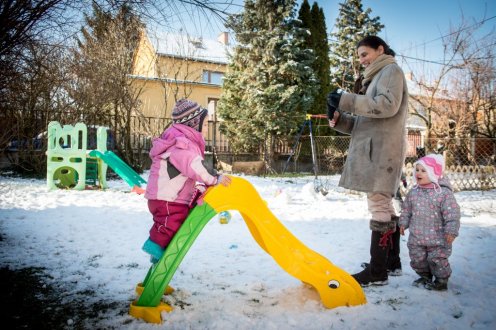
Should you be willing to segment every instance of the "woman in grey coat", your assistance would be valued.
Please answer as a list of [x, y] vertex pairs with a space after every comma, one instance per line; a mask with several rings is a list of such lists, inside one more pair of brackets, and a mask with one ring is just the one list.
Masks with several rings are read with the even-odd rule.
[[[357, 51], [360, 62], [365, 68], [363, 75], [357, 80], [353, 93], [330, 93], [328, 97], [328, 107], [329, 125], [339, 132], [351, 135], [351, 141], [345, 165], [338, 186], [367, 193], [368, 208], [372, 216], [370, 221], [371, 237], [370, 251], [371, 255], [370, 262], [363, 271], [352, 276], [363, 286], [387, 284], [389, 270], [401, 275], [401, 263], [399, 259], [399, 233], [397, 229], [398, 218], [395, 213], [392, 198], [399, 186], [406, 148], [406, 121], [408, 110], [408, 92], [404, 74], [394, 59], [395, 52], [378, 36], [367, 36], [357, 44]], [[393, 254], [388, 258], [390, 250]]]

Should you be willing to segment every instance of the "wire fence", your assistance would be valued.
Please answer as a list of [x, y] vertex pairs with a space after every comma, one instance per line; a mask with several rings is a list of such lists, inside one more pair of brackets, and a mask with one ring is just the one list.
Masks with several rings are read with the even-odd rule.
[[[444, 154], [446, 162], [446, 174], [456, 190], [484, 190], [496, 188], [496, 139], [486, 138], [466, 138], [434, 139], [424, 140], [418, 133], [412, 132], [407, 136], [408, 146], [404, 169], [407, 182], [412, 185], [413, 163], [421, 156], [432, 152]], [[64, 124], [74, 125], [78, 122], [85, 122], [88, 126], [97, 125], [107, 125], [117, 145], [122, 139], [123, 134], [130, 134], [130, 146], [136, 156], [135, 160], [136, 164], [130, 164], [136, 168], [146, 169], [149, 161], [148, 153], [151, 147], [151, 140], [160, 134], [171, 122], [170, 118], [139, 117], [131, 116], [125, 133], [114, 127], [112, 117], [100, 115], [89, 117], [67, 113], [37, 113], [34, 118], [23, 132], [23, 136], [12, 137], [9, 145], [17, 141], [16, 148], [4, 148], [9, 152], [13, 152], [15, 157], [24, 151], [38, 151], [41, 156], [46, 148], [43, 142], [35, 139], [46, 130], [48, 122], [57, 120]], [[314, 152], [312, 152], [312, 142], [309, 135], [304, 135], [296, 142], [294, 137], [276, 140], [274, 144], [275, 159], [272, 170], [279, 174], [287, 172], [298, 173], [309, 173], [321, 176], [340, 174], [345, 163], [350, 143], [350, 136], [314, 136]], [[206, 151], [212, 156], [214, 165], [219, 161], [225, 162], [231, 165], [237, 161], [260, 161], [262, 157], [262, 146], [256, 154], [237, 154], [232, 152], [228, 140], [220, 131], [220, 121], [208, 121], [203, 131], [206, 142]], [[14, 157], [10, 157], [10, 162], [13, 162]], [[28, 141], [26, 145], [21, 141]]]
[[[414, 138], [409, 138], [406, 158], [403, 170], [409, 188], [413, 185], [414, 163], [418, 158], [430, 153], [438, 153], [443, 154], [446, 163], [445, 174], [450, 180], [455, 190], [487, 190], [496, 188], [496, 139], [484, 138], [463, 138], [418, 140]], [[317, 175], [324, 176], [341, 173], [345, 163], [350, 142], [350, 137], [336, 136], [316, 136], [315, 141], [317, 160], [316, 169], [312, 163], [311, 171]], [[292, 163], [288, 168], [291, 172], [303, 172], [308, 171], [308, 163], [311, 159], [312, 151], [310, 137], [303, 137], [294, 152]]]

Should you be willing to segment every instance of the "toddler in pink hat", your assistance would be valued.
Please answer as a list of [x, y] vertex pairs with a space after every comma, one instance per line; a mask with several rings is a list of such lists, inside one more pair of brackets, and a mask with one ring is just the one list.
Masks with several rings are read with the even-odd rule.
[[448, 259], [452, 252], [452, 244], [458, 235], [460, 224], [460, 208], [454, 196], [453, 191], [448, 179], [443, 176], [445, 164], [443, 157], [437, 154], [430, 154], [416, 161], [414, 177], [415, 186], [409, 191], [403, 203], [399, 223], [401, 236], [405, 234], [405, 230], [409, 228], [408, 246], [412, 269], [421, 277], [413, 282], [413, 286], [422, 286], [430, 290], [446, 291], [448, 287], [448, 280], [452, 272]]
[[423, 157], [416, 162], [415, 165], [416, 170], [415, 171], [414, 180], [415, 184], [420, 185], [427, 185], [432, 183], [435, 186], [440, 187], [439, 183], [439, 179], [442, 178], [445, 166], [445, 164], [443, 156], [438, 154], [430, 154]]

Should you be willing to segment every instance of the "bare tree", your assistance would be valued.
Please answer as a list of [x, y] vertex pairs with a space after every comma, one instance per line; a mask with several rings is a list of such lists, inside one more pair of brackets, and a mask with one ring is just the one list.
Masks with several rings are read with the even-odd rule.
[[0, 20], [3, 24], [0, 24], [0, 58], [3, 59], [22, 52], [24, 46], [30, 44], [42, 32], [49, 27], [49, 22], [56, 18], [62, 9], [67, 4], [67, 0], [50, 0], [28, 1], [22, 1], [10, 0], [10, 1], [0, 1]]
[[[2, 151], [11, 143], [16, 142], [19, 146], [32, 149], [32, 139], [45, 129], [48, 121], [55, 120], [71, 124], [86, 117], [94, 119], [93, 123], [105, 123], [107, 115], [112, 115], [112, 123], [121, 139], [120, 149], [124, 152], [131, 152], [131, 117], [139, 113], [139, 89], [132, 89], [127, 76], [130, 72], [132, 52], [133, 34], [117, 33], [120, 27], [116, 25], [108, 29], [115, 32], [106, 50], [98, 53], [93, 46], [93, 58], [89, 60], [73, 53], [74, 60], [69, 61], [68, 51], [73, 48], [74, 36], [78, 35], [83, 24], [82, 15], [91, 3], [103, 13], [114, 12], [124, 4], [138, 17], [143, 17], [148, 23], [172, 29], [172, 21], [180, 17], [185, 20], [183, 24], [203, 30], [214, 21], [220, 23], [229, 8], [240, 9], [233, 5], [233, 1], [193, 0], [42, 0], [30, 1], [8, 0], [0, 2], [0, 66], [2, 70], [0, 77], [0, 147]], [[126, 160], [133, 164], [138, 164], [130, 153]]]
[[[454, 152], [460, 163], [469, 163], [470, 146], [463, 146], [458, 143], [460, 138], [467, 138], [484, 137], [495, 138], [495, 81], [496, 75], [495, 50], [496, 40], [494, 32], [482, 35], [480, 34], [481, 23], [469, 25], [463, 21], [460, 26], [453, 28], [447, 36], [442, 37], [444, 48], [444, 59], [437, 75], [430, 83], [421, 78], [416, 81], [421, 94], [412, 96], [413, 100], [410, 112], [422, 119], [427, 127], [427, 143], [434, 141], [431, 137], [442, 139], [447, 138], [441, 144], [449, 143], [456, 144], [458, 151]], [[428, 145], [428, 149], [434, 149], [433, 145]]]
[[[60, 54], [60, 49], [57, 45], [51, 44], [44, 38], [48, 30], [55, 30], [58, 24], [66, 20], [59, 16], [65, 5], [70, 4], [70, 0], [54, 0], [22, 1], [11, 0], [0, 2], [0, 66], [2, 70], [0, 77], [0, 116], [1, 120], [0, 146], [3, 150], [11, 139], [24, 139], [28, 137], [32, 138], [35, 132], [23, 123], [32, 123], [29, 116], [24, 118], [32, 103], [26, 102], [26, 98], [33, 100], [38, 98], [38, 88], [43, 78], [52, 77], [48, 72], [53, 68], [51, 60], [58, 56], [51, 57], [47, 54]], [[49, 62], [43, 64], [44, 59]], [[31, 88], [33, 93], [29, 95]]]
[[49, 122], [59, 113], [70, 107], [71, 102], [64, 90], [64, 86], [69, 77], [65, 70], [66, 66], [61, 64], [67, 62], [67, 53], [65, 49], [37, 43], [33, 41], [30, 46], [24, 48], [22, 64], [16, 68], [18, 76], [10, 83], [8, 88], [3, 91], [3, 95], [8, 102], [2, 105], [3, 115], [1, 134], [4, 141], [9, 143], [9, 150], [16, 153], [7, 153], [13, 166], [21, 172], [45, 173], [45, 160], [44, 153], [46, 149], [44, 133]]
[[94, 16], [87, 16], [87, 26], [82, 31], [83, 39], [78, 41], [78, 47], [74, 51], [74, 59], [73, 72], [76, 79], [74, 86], [68, 90], [77, 107], [77, 111], [83, 114], [85, 122], [113, 127], [116, 137], [117, 147], [120, 153], [128, 163], [136, 167], [139, 162], [136, 161], [132, 146], [131, 130], [131, 118], [138, 108], [139, 91], [135, 90], [127, 76], [131, 71], [134, 53], [140, 37], [140, 30], [144, 27], [128, 6], [122, 6], [116, 14], [102, 11], [100, 7], [94, 5]]

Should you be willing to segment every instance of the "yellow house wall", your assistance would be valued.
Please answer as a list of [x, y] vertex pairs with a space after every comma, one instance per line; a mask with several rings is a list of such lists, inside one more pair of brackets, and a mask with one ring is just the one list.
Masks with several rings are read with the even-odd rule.
[[152, 45], [149, 40], [144, 33], [143, 33], [137, 48], [133, 62], [132, 70], [131, 74], [134, 75], [148, 77], [157, 77], [156, 68], [156, 56], [155, 51]]
[[[146, 121], [147, 125], [146, 134], [150, 136], [158, 136], [163, 130], [169, 121], [157, 120], [165, 118], [170, 119], [175, 102], [181, 98], [187, 98], [195, 101], [203, 107], [209, 108], [209, 114], [212, 108], [208, 106], [208, 101], [213, 99], [217, 100], [220, 98], [221, 90], [220, 86], [212, 85], [202, 85], [180, 84], [166, 83], [155, 80], [135, 80], [134, 83], [140, 85], [142, 92], [139, 98], [142, 103], [142, 110], [144, 117], [151, 117], [152, 119]], [[213, 115], [209, 115], [204, 122], [204, 127], [201, 131], [206, 139], [209, 139], [207, 127], [208, 121], [213, 119]], [[164, 97], [165, 91], [169, 91], [178, 88], [184, 92], [178, 92], [177, 96], [172, 95], [167, 98]]]
[[[203, 107], [208, 107], [209, 98], [219, 100], [221, 92], [221, 85], [207, 84], [201, 82], [204, 70], [226, 73], [227, 64], [161, 55], [157, 55], [151, 43], [145, 34], [143, 34], [133, 61], [132, 78], [132, 86], [137, 91], [141, 105], [141, 114], [146, 117], [159, 118], [171, 118], [172, 110], [176, 101], [182, 98], [188, 98], [197, 102]], [[163, 128], [153, 127], [153, 131], [157, 130], [161, 131]]]
[[156, 79], [143, 79], [133, 79], [133, 86], [141, 90], [139, 98], [142, 105], [142, 113], [145, 117], [166, 118], [170, 118], [175, 102], [182, 98], [188, 98], [197, 102], [203, 107], [207, 107], [209, 99], [219, 99], [221, 92], [221, 86], [215, 85], [184, 83], [175, 83], [163, 81]]

